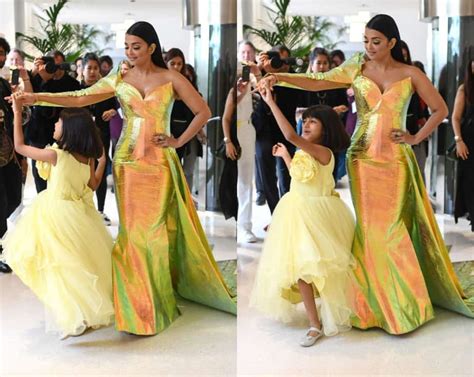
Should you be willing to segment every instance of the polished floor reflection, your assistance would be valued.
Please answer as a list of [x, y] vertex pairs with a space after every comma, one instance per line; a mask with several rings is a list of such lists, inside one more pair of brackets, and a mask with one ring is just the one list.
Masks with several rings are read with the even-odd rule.
[[[301, 322], [289, 326], [267, 319], [248, 307], [248, 301], [262, 247], [262, 241], [256, 244], [238, 244], [239, 274], [239, 303], [237, 356], [238, 364], [238, 375], [270, 375], [315, 376], [322, 375], [365, 376], [450, 375], [474, 375], [474, 320], [440, 309], [436, 309], [436, 318], [413, 333], [397, 337], [388, 335], [380, 330], [361, 331], [356, 329], [331, 338], [323, 338], [313, 347], [303, 348], [298, 345], [298, 341], [304, 334], [307, 328], [303, 308], [301, 307]], [[468, 222], [464, 220], [455, 225], [451, 216], [437, 215], [438, 223], [448, 245], [452, 245], [450, 256], [453, 261], [474, 260], [474, 233], [470, 232]], [[270, 221], [270, 214], [267, 207], [254, 207], [254, 231], [261, 240], [266, 236], [263, 229]], [[345, 202], [351, 204], [347, 176], [338, 189]]]

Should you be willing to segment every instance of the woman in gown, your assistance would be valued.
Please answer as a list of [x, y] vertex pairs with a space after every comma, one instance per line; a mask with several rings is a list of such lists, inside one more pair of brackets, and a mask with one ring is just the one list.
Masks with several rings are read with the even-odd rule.
[[[163, 330], [178, 317], [179, 311], [176, 303], [175, 292], [184, 298], [231, 313], [236, 314], [236, 301], [226, 285], [215, 261], [198, 217], [175, 150], [190, 140], [202, 127], [210, 116], [210, 111], [202, 98], [183, 75], [167, 69], [162, 57], [159, 39], [152, 25], [145, 22], [137, 22], [128, 29], [125, 40], [125, 53], [133, 67], [123, 79], [119, 71], [110, 74], [89, 88], [73, 92], [25, 94], [26, 101], [45, 106], [82, 107], [117, 96], [124, 114], [124, 127], [114, 155], [113, 168], [115, 189], [120, 225], [112, 256], [113, 274], [113, 291], [117, 330], [140, 335], [153, 335]], [[170, 116], [175, 96], [180, 97], [195, 114], [195, 118], [184, 133], [177, 139], [170, 136]]]
[[[353, 86], [358, 114], [358, 121], [347, 156], [347, 165], [350, 181], [351, 193], [357, 221], [352, 251], [357, 263], [351, 295], [354, 310], [353, 325], [362, 329], [379, 327], [392, 334], [402, 334], [412, 331], [434, 317], [433, 304], [474, 318], [474, 298], [466, 298], [450, 261], [447, 250], [436, 222], [416, 160], [410, 145], [417, 144], [426, 138], [441, 122], [447, 115], [447, 107], [439, 94], [428, 79], [418, 68], [404, 64], [400, 43], [400, 36], [395, 21], [388, 15], [377, 15], [366, 25], [365, 36], [366, 55], [360, 52], [340, 66], [326, 73], [310, 74], [276, 74], [264, 79], [260, 84], [270, 86], [277, 83], [312, 90], [325, 90], [333, 88]], [[405, 127], [407, 107], [414, 92], [418, 93], [432, 110], [432, 115], [422, 129], [414, 136], [407, 133]]]

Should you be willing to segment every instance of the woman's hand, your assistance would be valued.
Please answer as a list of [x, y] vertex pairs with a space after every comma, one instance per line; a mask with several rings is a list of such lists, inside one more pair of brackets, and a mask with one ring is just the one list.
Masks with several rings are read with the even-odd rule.
[[[261, 80], [258, 85], [258, 89], [263, 100], [269, 105], [275, 102], [274, 101], [272, 90], [272, 82], [271, 78], [275, 76], [271, 75]], [[269, 79], [271, 80], [266, 80]]]
[[37, 101], [35, 93], [25, 92], [19, 90], [13, 94], [9, 97], [5, 97], [6, 100], [10, 103], [12, 103], [14, 95], [16, 101], [20, 101], [23, 105], [32, 105]]
[[286, 147], [283, 143], [278, 143], [274, 145], [272, 149], [272, 154], [273, 156], [285, 158], [285, 157], [290, 156], [288, 151]]
[[114, 109], [112, 109], [105, 111], [102, 115], [102, 119], [107, 122], [108, 121], [110, 121], [117, 113], [118, 112]]
[[197, 135], [196, 136], [199, 142], [203, 145], [205, 145], [207, 142], [207, 137], [205, 132], [203, 128], [197, 133]]
[[226, 143], [226, 155], [229, 159], [233, 160], [237, 160], [238, 154], [234, 144], [230, 141]]
[[237, 82], [237, 91], [240, 93], [245, 93], [246, 90], [249, 84], [249, 82], [245, 82], [241, 79], [243, 78], [239, 78]]
[[469, 154], [469, 150], [464, 141], [461, 140], [456, 143], [456, 155], [463, 160], [465, 160], [467, 159]]
[[275, 75], [271, 74], [270, 74], [260, 80], [257, 85], [257, 89], [260, 93], [262, 89], [273, 91], [273, 87], [278, 81], [277, 77]]
[[165, 148], [169, 147], [176, 148], [174, 149], [181, 147], [181, 146], [178, 140], [171, 136], [161, 133], [156, 133], [152, 138], [152, 142], [156, 145], [161, 148]]
[[415, 145], [419, 143], [416, 140], [416, 135], [412, 135], [406, 131], [405, 131], [398, 129], [392, 129], [391, 132], [390, 137], [392, 141], [393, 142], [397, 144], [401, 144], [405, 143], [411, 145]]

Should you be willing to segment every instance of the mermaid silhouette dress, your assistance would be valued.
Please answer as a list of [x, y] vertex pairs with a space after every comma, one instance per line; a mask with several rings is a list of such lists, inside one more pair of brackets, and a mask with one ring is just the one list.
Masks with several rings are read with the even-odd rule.
[[[93, 103], [117, 96], [124, 114], [124, 126], [116, 148], [113, 163], [114, 184], [120, 223], [118, 235], [112, 254], [114, 306], [117, 330], [143, 335], [157, 334], [171, 324], [179, 315], [175, 293], [186, 299], [231, 313], [236, 314], [236, 299], [228, 289], [216, 263], [195, 209], [176, 151], [172, 148], [159, 148], [150, 142], [154, 133], [170, 134], [170, 115], [175, 97], [172, 82], [158, 86], [144, 97], [136, 88], [123, 80], [119, 72], [110, 74], [89, 88], [72, 92], [45, 94], [54, 98], [71, 97], [70, 106], [75, 106], [75, 97], [88, 96]], [[38, 102], [43, 106], [57, 106], [48, 102]]]
[[357, 262], [351, 294], [354, 313], [352, 324], [361, 329], [379, 327], [392, 334], [402, 334], [412, 331], [434, 317], [433, 304], [474, 318], [474, 297], [466, 297], [455, 273], [429, 201], [419, 168], [410, 145], [393, 143], [390, 138], [392, 128], [405, 129], [406, 113], [414, 89], [410, 77], [395, 82], [382, 92], [376, 83], [362, 74], [365, 58], [363, 53], [358, 53], [339, 67], [325, 73], [299, 75], [338, 84], [342, 87], [353, 87], [358, 113], [357, 123], [347, 155], [347, 163], [352, 199], [356, 215], [356, 226], [352, 252]]

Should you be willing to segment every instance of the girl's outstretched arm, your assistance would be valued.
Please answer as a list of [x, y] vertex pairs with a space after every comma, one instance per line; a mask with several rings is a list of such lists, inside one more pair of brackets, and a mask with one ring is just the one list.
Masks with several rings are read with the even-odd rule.
[[106, 161], [105, 150], [100, 158], [99, 157], [97, 168], [95, 168], [95, 161], [91, 158], [89, 162], [90, 170], [90, 180], [89, 178], [88, 186], [94, 191], [96, 191], [100, 184], [104, 173], [106, 164]]
[[23, 156], [28, 157], [34, 160], [39, 161], [43, 161], [51, 163], [53, 165], [55, 165], [57, 161], [57, 154], [54, 150], [48, 149], [38, 148], [26, 145], [24, 142], [24, 135], [22, 127], [22, 102], [17, 98], [23, 94], [19, 93], [16, 93], [12, 95], [12, 102], [14, 114], [14, 143], [15, 151]]
[[322, 164], [325, 165], [329, 163], [331, 158], [331, 153], [329, 149], [323, 146], [309, 142], [309, 141], [298, 135], [279, 108], [274, 100], [271, 90], [267, 87], [262, 87], [260, 90], [262, 97], [270, 108], [286, 140], [292, 144], [308, 153]]

